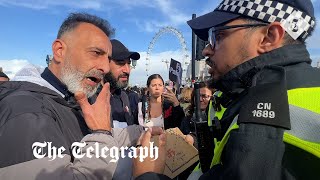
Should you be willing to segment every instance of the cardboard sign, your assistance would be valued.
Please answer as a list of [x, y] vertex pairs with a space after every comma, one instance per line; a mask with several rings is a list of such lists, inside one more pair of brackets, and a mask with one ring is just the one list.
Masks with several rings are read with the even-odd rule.
[[[185, 141], [183, 133], [177, 128], [172, 128], [174, 129], [170, 129], [166, 130], [167, 143], [166, 148], [167, 153], [166, 162], [164, 173], [166, 175], [171, 178], [174, 178], [185, 170], [199, 160], [198, 151], [194, 146]], [[157, 137], [153, 137], [152, 142], [153, 140], [157, 146], [158, 142], [158, 137], [156, 136]]]

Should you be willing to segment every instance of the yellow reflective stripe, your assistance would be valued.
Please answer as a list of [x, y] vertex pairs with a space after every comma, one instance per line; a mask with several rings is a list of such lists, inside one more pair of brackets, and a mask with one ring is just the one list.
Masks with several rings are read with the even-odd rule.
[[283, 137], [283, 141], [294, 146], [302, 149], [320, 158], [320, 144], [318, 143], [310, 142], [303, 140], [300, 139], [292, 135], [285, 132]]
[[[288, 98], [289, 104], [294, 105], [313, 112], [320, 114], [320, 87], [314, 88], [302, 88], [290, 90], [288, 92]], [[320, 144], [299, 139], [299, 138], [289, 134], [285, 132], [283, 137], [283, 141], [287, 143], [300, 148], [320, 158]], [[228, 140], [231, 131], [240, 127], [236, 123], [237, 117], [227, 131], [223, 138], [220, 142], [215, 142], [216, 145], [214, 151], [214, 156], [211, 163], [211, 167], [220, 163], [221, 163], [221, 157], [224, 147]], [[219, 120], [221, 119], [224, 112], [227, 108], [224, 108], [219, 112], [216, 112], [216, 116], [217, 116]], [[222, 94], [219, 92], [218, 96]], [[222, 115], [218, 117], [221, 112]]]
[[[288, 98], [289, 104], [309, 111], [313, 113], [320, 114], [320, 87], [314, 87], [310, 88], [301, 88], [290, 90], [288, 90]], [[294, 146], [302, 149], [320, 158], [320, 142], [312, 142], [301, 139], [300, 140], [301, 137], [296, 136], [292, 134], [291, 135], [289, 131], [284, 133], [283, 141]], [[303, 127], [298, 127], [301, 131], [304, 131]], [[294, 120], [294, 118], [290, 120]], [[300, 119], [296, 119], [296, 121], [298, 120]]]
[[316, 113], [320, 114], [320, 91], [320, 87], [316, 87], [312, 88], [301, 88], [290, 90], [288, 92], [288, 97], [289, 104], [290, 104], [309, 110]]
[[221, 111], [216, 112], [215, 115], [219, 120], [221, 120], [225, 111], [226, 111], [226, 108], [222, 107], [224, 106], [219, 106], [221, 107]]
[[221, 142], [216, 139], [218, 138], [214, 138], [214, 146], [215, 144], [214, 148], [215, 147], [219, 146], [220, 143]]
[[[219, 119], [217, 120], [221, 120], [226, 109], [227, 108], [225, 108], [221, 105], [220, 104], [221, 110], [222, 111], [216, 112], [215, 116]], [[217, 96], [220, 97], [221, 97], [222, 93], [223, 92], [219, 91]]]
[[208, 118], [208, 125], [209, 127], [212, 126], [211, 114], [212, 108], [213, 110], [212, 104], [212, 100], [210, 100], [209, 103]]
[[210, 168], [214, 166], [215, 165], [219, 164], [221, 161], [221, 155], [223, 151], [224, 147], [227, 142], [230, 135], [230, 132], [235, 129], [238, 129], [239, 127], [237, 123], [237, 118], [235, 118], [231, 125], [231, 126], [227, 131], [222, 140], [218, 143], [217, 144], [217, 145], [214, 150], [214, 156], [212, 160]]
[[[208, 118], [208, 125], [209, 127], [212, 126], [212, 120], [211, 115], [213, 115], [212, 111], [214, 110], [212, 103], [212, 101], [211, 99], [209, 103]], [[214, 116], [218, 116], [217, 117], [220, 121], [226, 109], [222, 105], [221, 107], [221, 111], [217, 112], [214, 112]], [[200, 163], [198, 163], [198, 165], [194, 168], [193, 172], [198, 171], [200, 171], [201, 170], [200, 165]], [[220, 141], [218, 142], [216, 138], [214, 138], [215, 149], [220, 145]], [[219, 97], [223, 94], [222, 93], [221, 91], [217, 91], [215, 94], [217, 94], [218, 98]], [[212, 168], [212, 165], [211, 166]]]
[[[217, 117], [219, 121], [220, 120], [221, 120], [225, 111], [226, 111], [226, 107], [225, 109], [222, 105], [220, 105], [221, 109], [221, 111], [215, 111], [213, 114], [212, 112], [214, 109], [212, 103], [212, 101], [210, 101], [209, 104], [208, 119], [208, 126], [212, 126], [212, 119], [215, 117]], [[221, 97], [222, 93], [221, 91], [217, 91], [215, 94], [216, 96]], [[214, 117], [211, 118], [211, 116], [214, 116]]]
[[200, 165], [200, 163], [198, 163], [198, 165], [194, 168], [193, 172], [198, 171], [200, 171], [201, 170]]

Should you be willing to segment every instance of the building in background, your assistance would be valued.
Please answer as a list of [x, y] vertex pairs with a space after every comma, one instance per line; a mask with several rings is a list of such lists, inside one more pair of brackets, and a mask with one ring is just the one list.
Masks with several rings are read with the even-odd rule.
[[[203, 81], [208, 80], [206, 79], [210, 77], [210, 73], [209, 75], [208, 71], [210, 67], [206, 64], [205, 59], [204, 57], [203, 59], [197, 60], [195, 62], [195, 80], [198, 81]], [[192, 70], [191, 69], [191, 62], [188, 66], [186, 75], [186, 79], [185, 80], [187, 85], [190, 85], [191, 83]]]

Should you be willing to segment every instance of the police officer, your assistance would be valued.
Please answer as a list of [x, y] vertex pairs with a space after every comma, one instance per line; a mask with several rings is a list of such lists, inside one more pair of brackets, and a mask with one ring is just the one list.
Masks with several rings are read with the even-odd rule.
[[214, 11], [187, 22], [197, 36], [204, 40], [208, 40], [210, 44], [203, 50], [203, 54], [209, 58], [210, 72], [212, 79], [211, 86], [221, 91], [230, 98], [223, 116], [222, 120], [230, 123], [219, 145], [215, 147], [211, 169], [203, 174], [199, 179], [319, 179], [318, 166], [320, 162], [320, 146], [319, 142], [320, 136], [320, 70], [312, 67], [310, 57], [305, 45], [305, 41], [315, 29], [316, 23], [312, 1], [307, 0], [223, 0]]

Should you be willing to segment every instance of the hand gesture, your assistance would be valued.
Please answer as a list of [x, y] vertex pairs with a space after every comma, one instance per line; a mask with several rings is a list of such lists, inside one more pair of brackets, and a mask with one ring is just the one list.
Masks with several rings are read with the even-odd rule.
[[[166, 138], [165, 133], [162, 129], [158, 128], [156, 129], [152, 127], [149, 127], [147, 132], [142, 133], [138, 141], [137, 146], [148, 147], [150, 146], [150, 140], [153, 134], [154, 135], [160, 135], [159, 138], [159, 146], [158, 144], [159, 150], [159, 154], [158, 159], [155, 160], [149, 157], [145, 158], [143, 162], [140, 162], [139, 157], [135, 158], [133, 162], [133, 175], [135, 178], [145, 173], [150, 172], [154, 172], [159, 174], [163, 174], [165, 168], [166, 150]], [[137, 153], [139, 156], [139, 150], [138, 148]]]
[[77, 92], [75, 93], [75, 97], [81, 108], [84, 116], [85, 121], [88, 127], [92, 130], [106, 130], [111, 131], [110, 118], [111, 109], [110, 104], [110, 87], [109, 83], [106, 83], [103, 87], [97, 98], [95, 103], [91, 105], [89, 103], [87, 98], [83, 92]]
[[173, 103], [174, 108], [175, 107], [179, 105], [180, 103], [175, 94], [171, 89], [165, 88], [167, 89], [166, 92], [165, 92], [162, 94], [166, 100], [171, 101], [169, 102]]
[[194, 138], [190, 135], [184, 135], [184, 140], [190, 144], [190, 145], [194, 145]]

